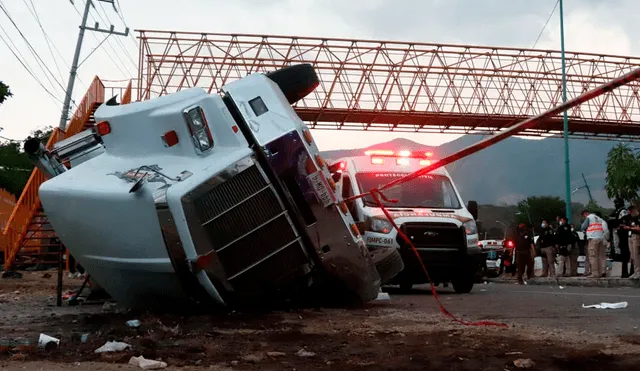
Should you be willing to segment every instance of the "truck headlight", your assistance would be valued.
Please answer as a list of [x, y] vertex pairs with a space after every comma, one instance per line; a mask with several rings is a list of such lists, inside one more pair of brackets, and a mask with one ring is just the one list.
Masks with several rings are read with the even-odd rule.
[[203, 152], [212, 148], [214, 143], [209, 127], [201, 107], [194, 107], [184, 111], [185, 120], [187, 121], [188, 125], [194, 144], [199, 152]]
[[371, 218], [370, 220], [369, 218], [369, 227], [372, 231], [385, 234], [390, 233], [393, 227], [393, 226], [388, 220], [384, 219], [375, 218]]
[[477, 226], [475, 221], [473, 220], [471, 220], [464, 223], [463, 224], [463, 228], [464, 226], [467, 235], [470, 235], [477, 234]]

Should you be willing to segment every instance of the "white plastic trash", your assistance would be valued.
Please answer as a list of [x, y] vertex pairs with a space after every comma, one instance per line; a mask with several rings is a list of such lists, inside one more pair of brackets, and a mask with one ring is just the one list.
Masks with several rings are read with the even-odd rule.
[[95, 350], [95, 354], [96, 353], [117, 352], [126, 350], [127, 349], [131, 347], [129, 344], [121, 342], [113, 341], [111, 342], [107, 342], [101, 347]]
[[50, 343], [54, 343], [56, 348], [60, 344], [60, 340], [47, 335], [41, 333], [38, 342], [38, 347], [41, 348], [49, 348], [46, 346]]
[[130, 365], [136, 366], [142, 368], [140, 369], [149, 370], [163, 369], [168, 366], [167, 363], [159, 361], [146, 359], [142, 356], [138, 357], [132, 357], [129, 362]]
[[583, 308], [607, 309], [623, 309], [627, 307], [628, 306], [628, 302], [624, 301], [625, 302], [612, 303], [608, 303], [604, 302], [599, 304], [589, 305], [582, 305]]
[[384, 292], [379, 292], [377, 297], [376, 300], [381, 301], [385, 301], [390, 300], [390, 295], [388, 293]]

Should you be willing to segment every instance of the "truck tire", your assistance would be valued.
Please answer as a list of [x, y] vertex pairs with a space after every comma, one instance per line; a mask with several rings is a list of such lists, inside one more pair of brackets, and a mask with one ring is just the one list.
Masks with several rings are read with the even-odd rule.
[[404, 269], [404, 263], [400, 254], [396, 248], [381, 248], [380, 249], [376, 249], [371, 252], [371, 257], [381, 278], [381, 284], [386, 284]]
[[319, 84], [319, 78], [311, 64], [300, 64], [290, 66], [271, 72], [264, 75], [276, 83], [284, 94], [290, 104], [292, 104], [304, 98], [316, 88]]
[[469, 293], [471, 292], [474, 285], [474, 276], [473, 276], [461, 279], [452, 280], [452, 284], [455, 292], [458, 293]]

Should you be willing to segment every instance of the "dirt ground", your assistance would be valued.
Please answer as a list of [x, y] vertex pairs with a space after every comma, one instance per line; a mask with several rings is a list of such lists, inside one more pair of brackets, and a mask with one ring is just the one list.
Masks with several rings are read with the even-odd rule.
[[[133, 355], [169, 363], [169, 369], [198, 370], [324, 370], [517, 370], [514, 361], [527, 358], [534, 362], [533, 370], [637, 370], [640, 363], [640, 335], [599, 335], [543, 330], [514, 321], [507, 323], [510, 328], [464, 327], [441, 316], [431, 297], [417, 304], [409, 299], [381, 301], [356, 309], [308, 309], [271, 313], [232, 313], [190, 316], [145, 314], [122, 311], [106, 312], [101, 305], [55, 308], [55, 274], [45, 279], [42, 272], [25, 273], [23, 279], [0, 280], [0, 341], [27, 339], [35, 345], [40, 332], [61, 339], [60, 347], [51, 351], [33, 347], [0, 353], [0, 370], [115, 370], [138, 369], [126, 364]], [[117, 353], [97, 354], [93, 351], [111, 340], [123, 341], [131, 345], [133, 349]], [[137, 328], [126, 327], [126, 321], [137, 318], [142, 324]], [[67, 288], [79, 286], [81, 281], [64, 278]], [[80, 340], [83, 334], [88, 334], [85, 344]]]

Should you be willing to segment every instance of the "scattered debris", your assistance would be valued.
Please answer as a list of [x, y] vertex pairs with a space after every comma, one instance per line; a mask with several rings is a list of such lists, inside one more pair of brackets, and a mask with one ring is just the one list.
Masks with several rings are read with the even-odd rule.
[[376, 299], [374, 300], [381, 301], [385, 301], [390, 300], [390, 295], [388, 293], [384, 292], [379, 292], [379, 293]]
[[628, 306], [628, 302], [624, 301], [624, 302], [613, 303], [609, 303], [603, 302], [599, 304], [589, 305], [582, 305], [583, 308], [608, 309], [623, 309], [627, 307]]
[[104, 312], [113, 312], [116, 310], [117, 306], [117, 304], [112, 302], [105, 302], [102, 309], [103, 309]]
[[535, 363], [530, 359], [518, 359], [513, 362], [515, 367], [520, 368], [531, 368], [535, 366]]
[[123, 351], [131, 348], [131, 345], [130, 345], [126, 343], [114, 341], [109, 341], [111, 342], [106, 342], [103, 346], [95, 350], [95, 353], [118, 352]]
[[255, 353], [257, 354], [250, 354], [242, 357], [242, 360], [246, 362], [255, 363], [261, 362], [264, 359], [264, 355], [260, 353]]
[[302, 357], [314, 357], [315, 355], [315, 353], [314, 352], [310, 352], [302, 348], [296, 354], [297, 356]]
[[267, 352], [267, 355], [270, 357], [276, 358], [277, 357], [286, 356], [286, 353], [274, 351], [270, 351], [272, 352]]
[[521, 355], [524, 353], [522, 352], [509, 352], [504, 354], [507, 356], [514, 355]]
[[136, 328], [140, 326], [140, 324], [141, 324], [139, 320], [130, 320], [126, 322], [126, 324], [128, 327], [132, 327]]
[[49, 350], [55, 349], [59, 344], [60, 340], [42, 333], [41, 333], [39, 337], [38, 343], [38, 347], [42, 349]]
[[146, 359], [142, 356], [137, 357], [131, 357], [129, 364], [135, 366], [142, 368], [140, 369], [149, 370], [163, 369], [168, 366], [167, 363], [160, 361]]
[[52, 277], [53, 276], [49, 273], [44, 273], [42, 277], [45, 279], [48, 279]]
[[84, 334], [82, 335], [81, 336], [81, 343], [85, 343], [89, 340], [88, 339], [89, 334]]

